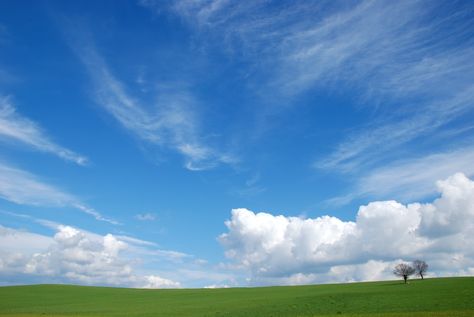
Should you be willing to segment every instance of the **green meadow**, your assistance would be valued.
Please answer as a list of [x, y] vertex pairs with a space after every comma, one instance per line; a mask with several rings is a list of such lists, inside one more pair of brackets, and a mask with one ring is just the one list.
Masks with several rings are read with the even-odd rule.
[[474, 316], [474, 276], [460, 278], [442, 278], [419, 280], [412, 280], [406, 285], [401, 281], [392, 281], [304, 286], [245, 288], [215, 289], [186, 289], [154, 290], [58, 285], [45, 285], [0, 287], [0, 316], [179, 316], [325, 316], [427, 316]]

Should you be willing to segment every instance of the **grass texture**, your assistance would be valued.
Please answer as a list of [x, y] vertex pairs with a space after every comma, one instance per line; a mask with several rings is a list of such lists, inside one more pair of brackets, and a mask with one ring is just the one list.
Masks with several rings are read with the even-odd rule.
[[154, 290], [58, 285], [41, 285], [0, 287], [0, 316], [20, 317], [47, 316], [213, 316], [254, 316], [258, 317], [275, 316], [348, 316], [359, 317], [363, 316], [378, 317], [412, 316], [421, 317], [461, 317], [474, 316], [474, 276], [461, 278], [442, 278], [419, 280], [413, 280], [406, 285], [401, 281], [392, 281], [340, 284], [301, 286], [219, 289], [188, 289]]

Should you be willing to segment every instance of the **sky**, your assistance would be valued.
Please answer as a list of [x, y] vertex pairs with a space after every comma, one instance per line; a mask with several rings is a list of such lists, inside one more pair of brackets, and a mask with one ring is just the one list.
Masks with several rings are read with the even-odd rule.
[[0, 285], [50, 283], [156, 288], [288, 285], [393, 279], [392, 268], [398, 263], [421, 259], [429, 263], [428, 277], [474, 275], [474, 72], [474, 3], [470, 1], [233, 1], [225, 0], [35, 1], [0, 1]]

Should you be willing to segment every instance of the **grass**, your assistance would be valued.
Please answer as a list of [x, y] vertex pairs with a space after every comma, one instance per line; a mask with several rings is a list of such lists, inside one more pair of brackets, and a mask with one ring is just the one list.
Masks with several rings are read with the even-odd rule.
[[463, 278], [443, 278], [419, 280], [413, 280], [406, 285], [399, 281], [284, 287], [242, 288], [224, 289], [198, 289], [152, 290], [58, 285], [41, 285], [0, 287], [0, 316], [21, 317], [46, 316], [195, 316], [261, 316], [348, 316], [393, 317], [397, 316], [438, 317], [457, 316], [461, 317], [474, 316], [474, 277]]

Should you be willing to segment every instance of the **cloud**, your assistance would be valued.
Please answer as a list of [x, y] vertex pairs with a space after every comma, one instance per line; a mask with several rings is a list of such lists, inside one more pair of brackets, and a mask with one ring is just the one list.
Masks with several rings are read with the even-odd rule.
[[134, 217], [137, 219], [141, 221], [152, 221], [156, 220], [156, 215], [152, 213], [145, 213], [143, 214], [138, 214]]
[[326, 202], [330, 205], [343, 205], [351, 201], [356, 198], [365, 197], [379, 197], [386, 198], [391, 196], [406, 201], [424, 198], [436, 192], [436, 188], [435, 184], [436, 180], [443, 179], [458, 171], [462, 172], [468, 176], [474, 176], [474, 168], [472, 162], [474, 159], [474, 147], [465, 147], [460, 149], [433, 154], [417, 158], [407, 159], [403, 160], [374, 169], [359, 178], [350, 194], [330, 199]]
[[144, 288], [175, 288], [180, 287], [180, 283], [167, 279], [154, 275], [147, 275], [149, 276], [145, 276], [146, 283], [141, 287]]
[[[472, 99], [474, 95], [474, 64], [471, 59], [474, 49], [472, 42], [462, 40], [466, 25], [459, 18], [468, 8], [444, 8], [421, 1], [393, 2], [382, 2], [364, 1], [349, 9], [340, 10], [311, 25], [307, 29], [285, 38], [282, 52], [284, 56], [279, 60], [282, 76], [276, 76], [278, 86], [286, 86], [291, 91], [298, 91], [310, 88], [341, 89], [356, 89], [362, 93], [359, 102], [365, 106], [376, 107], [368, 123], [350, 132], [328, 157], [317, 160], [316, 166], [330, 171], [355, 173], [394, 157], [394, 149], [411, 141], [423, 139], [436, 139], [440, 131], [453, 121], [474, 110]], [[458, 40], [446, 41], [447, 37]]]
[[[115, 234], [111, 235], [117, 242], [118, 247], [117, 257], [124, 266], [128, 266], [132, 269], [131, 276], [106, 280], [105, 276], [87, 277], [79, 278], [77, 272], [65, 276], [62, 271], [58, 269], [59, 261], [50, 261], [47, 267], [51, 274], [47, 275], [40, 272], [38, 274], [28, 273], [23, 269], [35, 254], [42, 254], [51, 253], [51, 249], [56, 247], [56, 240], [60, 240], [74, 232], [75, 239], [92, 242], [87, 244], [97, 251], [104, 242], [104, 237], [108, 236], [25, 214], [21, 214], [0, 210], [0, 214], [35, 223], [54, 231], [57, 235], [52, 237], [21, 230], [13, 229], [0, 226], [0, 256], [5, 262], [0, 261], [0, 277], [2, 277], [1, 285], [41, 283], [75, 283], [91, 285], [103, 285], [137, 287], [168, 287], [177, 286], [196, 287], [211, 284], [221, 285], [226, 284], [238, 285], [232, 273], [214, 266], [207, 261], [182, 252], [158, 248], [157, 243], [129, 236]], [[68, 254], [77, 251], [69, 250]], [[113, 276], [112, 272], [105, 275]], [[2, 236], [2, 232], [9, 233]], [[92, 254], [96, 258], [100, 255]], [[115, 270], [111, 266], [109, 270]], [[114, 271], [116, 275], [121, 275]]]
[[416, 203], [404, 205], [395, 201], [375, 201], [359, 208], [355, 222], [341, 220], [335, 217], [325, 216], [309, 219], [295, 217], [277, 216], [267, 213], [256, 213], [243, 208], [233, 210], [231, 219], [225, 222], [229, 231], [218, 238], [226, 251], [225, 255], [236, 265], [250, 273], [250, 284], [296, 284], [314, 282], [323, 282], [369, 280], [391, 277], [390, 269], [393, 264], [402, 259], [408, 261], [421, 258], [429, 262], [432, 274], [445, 275], [465, 274], [474, 268], [474, 251], [469, 247], [474, 242], [470, 233], [474, 228], [474, 183], [463, 174], [458, 173], [437, 184], [441, 196], [431, 203]]
[[[161, 14], [165, 10], [176, 14], [193, 26], [192, 30], [203, 35], [203, 40], [221, 38], [216, 44], [222, 46], [223, 42], [233, 46], [231, 52], [238, 53], [269, 71], [266, 75], [267, 83], [291, 94], [317, 86], [322, 87], [340, 82], [362, 84], [367, 93], [406, 95], [415, 92], [440, 93], [430, 90], [434, 86], [446, 91], [469, 77], [474, 68], [469, 57], [472, 53], [472, 43], [464, 41], [446, 41], [446, 38], [463, 38], [468, 22], [459, 16], [471, 9], [461, 6], [444, 8], [439, 5], [423, 1], [384, 2], [364, 1], [348, 3], [320, 2], [316, 3], [298, 2], [283, 5], [273, 1], [255, 1], [248, 3], [218, 0], [204, 1], [180, 0], [169, 4], [158, 1], [141, 1], [141, 5]], [[451, 84], [440, 86], [440, 82]], [[442, 18], [437, 11], [442, 11]], [[450, 22], [450, 29], [445, 29]]]
[[156, 246], [156, 243], [150, 241], [134, 238], [129, 236], [121, 235], [114, 235], [120, 240], [126, 242], [133, 245], [144, 246]]
[[[316, 162], [315, 167], [323, 169], [336, 171], [345, 173], [358, 171], [364, 168], [372, 166], [393, 154], [393, 150], [400, 146], [416, 140], [443, 138], [446, 139], [446, 126], [461, 116], [466, 114], [473, 110], [473, 105], [471, 101], [474, 96], [474, 84], [464, 89], [460, 88], [448, 98], [428, 104], [418, 104], [419, 110], [414, 112], [411, 116], [396, 119], [392, 118], [387, 122], [387, 118], [376, 120], [358, 132], [352, 133], [327, 157]], [[471, 129], [461, 124], [457, 129]], [[456, 141], [456, 133], [449, 138]]]
[[[362, 1], [350, 3], [344, 2], [296, 2], [282, 4], [277, 1], [236, 2], [221, 0], [197, 1], [182, 0], [170, 3], [148, 0], [139, 3], [161, 15], [166, 12], [180, 16], [195, 34], [199, 44], [223, 50], [232, 55], [232, 60], [242, 59], [249, 68], [247, 82], [255, 81], [258, 95], [268, 101], [277, 99], [284, 102], [264, 102], [275, 107], [294, 104], [291, 97], [314, 92], [342, 93], [352, 98], [351, 103], [360, 106], [358, 117], [367, 114], [362, 125], [346, 131], [334, 149], [315, 160], [315, 166], [329, 172], [360, 174], [399, 158], [397, 154], [402, 146], [406, 157], [415, 156], [416, 149], [407, 150], [411, 142], [430, 142], [439, 141], [457, 143], [462, 136], [453, 134], [447, 139], [446, 129], [452, 124], [457, 125], [457, 131], [470, 127], [470, 123], [460, 119], [466, 115], [472, 115], [474, 92], [473, 42], [465, 40], [471, 22], [464, 17], [472, 11], [471, 6], [442, 4], [425, 1]], [[319, 104], [317, 97], [313, 102], [315, 106], [333, 106]]]
[[71, 161], [79, 165], [85, 165], [89, 162], [87, 158], [78, 154], [55, 143], [49, 138], [37, 124], [29, 119], [22, 116], [18, 113], [8, 97], [0, 97], [0, 140], [18, 142], [22, 143], [35, 149], [36, 150], [53, 154], [67, 161]]
[[256, 196], [265, 192], [266, 188], [260, 184], [260, 182], [261, 178], [260, 173], [254, 173], [250, 178], [246, 180], [244, 186], [230, 190], [231, 194], [242, 197], [251, 197]]
[[[154, 275], [140, 275], [135, 273], [132, 266], [133, 262], [122, 254], [129, 248], [127, 243], [119, 240], [114, 236], [110, 234], [103, 236], [96, 235], [81, 231], [73, 227], [60, 225], [53, 238], [42, 236], [0, 226], [0, 241], [2, 245], [11, 241], [17, 241], [15, 249], [2, 249], [2, 255], [0, 263], [0, 274], [11, 277], [17, 275], [38, 277], [45, 281], [55, 281], [93, 285], [125, 286], [149, 288], [179, 287], [179, 283]], [[32, 236], [39, 236], [40, 244], [36, 243], [35, 253], [27, 252], [26, 248], [33, 248], [28, 245]]]
[[370, 260], [361, 264], [337, 265], [331, 267], [325, 274], [311, 273], [294, 273], [287, 276], [277, 277], [260, 276], [253, 278], [251, 282], [258, 285], [299, 285], [325, 283], [339, 283], [344, 282], [346, 283], [362, 281], [376, 281], [393, 279], [393, 267], [403, 261], [399, 259], [392, 261], [378, 261]]
[[232, 156], [221, 152], [214, 147], [207, 144], [207, 137], [203, 136], [200, 128], [198, 111], [199, 105], [189, 88], [184, 83], [161, 83], [156, 86], [156, 98], [152, 101], [141, 99], [139, 93], [134, 95], [127, 88], [112, 72], [103, 58], [89, 43], [91, 41], [79, 41], [82, 43], [72, 46], [74, 51], [86, 67], [94, 86], [96, 102], [127, 130], [140, 139], [157, 146], [172, 149], [185, 157], [185, 168], [194, 171], [209, 169], [221, 164], [229, 164], [234, 163], [236, 159]]
[[32, 233], [25, 231], [16, 230], [0, 226], [0, 235], [2, 238], [0, 241], [1, 250], [4, 252], [15, 253], [19, 251], [24, 254], [28, 255], [32, 255], [39, 249], [45, 249], [52, 243], [53, 239], [39, 234]]
[[213, 284], [209, 285], [203, 287], [206, 289], [215, 289], [224, 288], [228, 288], [231, 286], [224, 284], [223, 285], [217, 284]]
[[[2, 210], [0, 210], [1, 214], [18, 218], [36, 223], [46, 228], [56, 230], [60, 230], [58, 229], [65, 225], [54, 221], [23, 214]], [[149, 241], [140, 239], [125, 235], [114, 235], [117, 239], [126, 243], [132, 247], [156, 247], [157, 245], [156, 243]], [[80, 231], [88, 235], [97, 237], [98, 235], [84, 229], [80, 229]], [[176, 251], [154, 250], [156, 252], [161, 251], [163, 256], [167, 256], [167, 252], [172, 253]], [[178, 258], [178, 254], [173, 256]], [[182, 256], [185, 257], [184, 253]], [[173, 257], [171, 255], [168, 257]]]
[[7, 200], [20, 205], [42, 206], [53, 207], [71, 207], [81, 211], [92, 216], [98, 220], [108, 222], [112, 224], [119, 224], [116, 221], [105, 217], [92, 208], [87, 206], [74, 196], [59, 189], [53, 186], [40, 181], [36, 176], [24, 171], [0, 162], [0, 198]]

